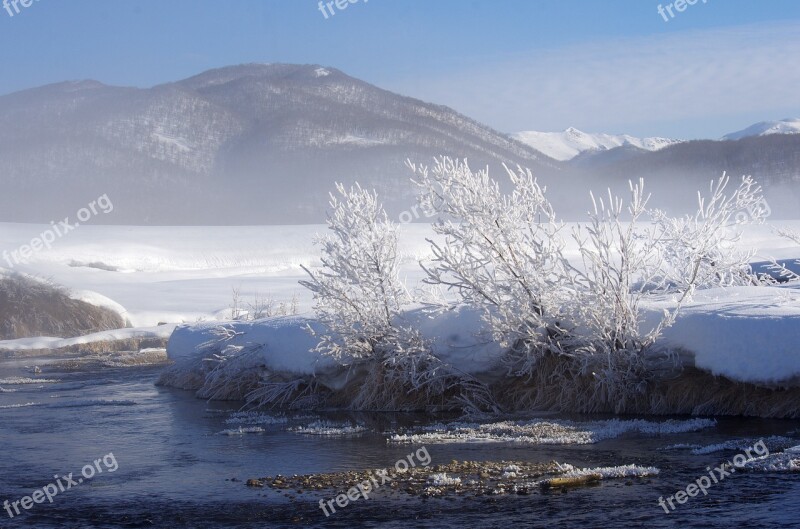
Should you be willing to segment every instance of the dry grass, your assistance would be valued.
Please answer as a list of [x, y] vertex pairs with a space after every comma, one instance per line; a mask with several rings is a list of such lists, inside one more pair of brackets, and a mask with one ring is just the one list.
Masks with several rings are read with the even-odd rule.
[[84, 371], [88, 369], [105, 368], [121, 368], [143, 366], [163, 365], [170, 363], [165, 350], [166, 349], [151, 349], [109, 352], [60, 360], [46, 364], [49, 369], [55, 368], [60, 371]]
[[0, 340], [6, 340], [37, 336], [44, 336], [68, 338], [85, 335], [105, 330], [124, 328], [126, 323], [118, 314], [110, 310], [70, 298], [66, 290], [58, 286], [17, 274], [0, 275]]
[[541, 363], [531, 379], [513, 378], [505, 380], [492, 386], [492, 392], [507, 411], [543, 410], [564, 412], [675, 415], [719, 415], [752, 416], [772, 418], [800, 418], [800, 388], [763, 387], [748, 383], [736, 382], [693, 368], [687, 368], [668, 377], [639, 379], [640, 390], [630, 393], [605, 393], [596, 377], [569, 367], [569, 361], [552, 359]]
[[169, 338], [145, 337], [147, 338], [130, 338], [115, 340], [105, 340], [50, 349], [28, 349], [22, 350], [0, 349], [0, 357], [12, 357], [16, 358], [23, 357], [54, 356], [99, 355], [109, 353], [139, 351], [146, 349], [165, 349]]
[[288, 377], [261, 369], [221, 371], [210, 368], [207, 360], [198, 362], [194, 369], [169, 367], [160, 378], [157, 384], [196, 391], [198, 397], [216, 400], [241, 400], [254, 407], [310, 410], [324, 408], [370, 411], [507, 411], [547, 411], [593, 413], [676, 415], [735, 415], [777, 418], [800, 418], [800, 388], [770, 388], [732, 381], [694, 369], [687, 369], [674, 378], [650, 381], [634, 394], [611, 393], [591, 375], [573, 371], [562, 361], [542, 362], [532, 378], [508, 378], [489, 387], [477, 381], [446, 375], [433, 386], [412, 388], [386, 372], [384, 365], [376, 364], [352, 377], [341, 389], [331, 390], [314, 377]]

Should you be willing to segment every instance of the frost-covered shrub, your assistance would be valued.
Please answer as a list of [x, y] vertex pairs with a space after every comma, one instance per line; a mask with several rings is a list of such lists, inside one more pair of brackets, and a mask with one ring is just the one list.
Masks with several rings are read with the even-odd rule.
[[263, 295], [257, 291], [253, 294], [253, 301], [246, 303], [247, 309], [243, 303], [240, 288], [234, 287], [232, 290], [232, 300], [230, 306], [230, 319], [237, 321], [254, 321], [259, 319], [268, 318], [275, 316], [284, 316], [297, 315], [299, 311], [299, 301], [296, 295], [293, 295], [290, 301], [277, 301], [269, 295]]
[[755, 252], [742, 250], [737, 245], [741, 238], [741, 226], [745, 224], [762, 223], [769, 212], [760, 187], [750, 176], [743, 177], [740, 186], [727, 195], [729, 177], [724, 174], [721, 178], [710, 185], [710, 194], [705, 198], [698, 192], [698, 210], [694, 215], [672, 218], [662, 211], [656, 210], [650, 212], [656, 230], [653, 236], [660, 244], [660, 250], [664, 260], [664, 281], [659, 287], [682, 291], [694, 289], [755, 284], [748, 264]]
[[649, 328], [642, 328], [642, 302], [652, 287], [662, 287], [664, 262], [656, 229], [646, 223], [648, 197], [644, 192], [644, 183], [640, 180], [639, 184], [630, 186], [631, 196], [629, 204], [609, 192], [605, 199], [591, 195], [593, 207], [589, 214], [589, 222], [573, 229], [573, 237], [580, 250], [581, 261], [570, 268], [570, 274], [563, 279], [570, 284], [568, 303], [573, 312], [574, 332], [581, 337], [574, 349], [564, 352], [569, 361], [551, 370], [551, 376], [561, 377], [565, 385], [575, 386], [575, 381], [581, 377], [589, 381], [592, 391], [579, 393], [582, 397], [581, 407], [615, 402], [619, 409], [624, 409], [627, 401], [645, 391], [649, 377], [644, 352], [653, 345], [663, 330], [673, 322], [676, 311], [666, 312], [657, 324]]
[[663, 263], [657, 231], [642, 222], [646, 219], [648, 198], [644, 193], [643, 180], [637, 185], [631, 185], [631, 198], [628, 205], [620, 198], [609, 193], [605, 199], [592, 196], [593, 209], [589, 214], [589, 223], [574, 228], [573, 237], [579, 248], [582, 261], [572, 268], [568, 279], [572, 283], [572, 297], [569, 301], [574, 307], [576, 324], [587, 338], [593, 353], [599, 346], [611, 353], [622, 350], [639, 351], [653, 342], [660, 331], [660, 325], [644, 335], [640, 330], [640, 311], [643, 298], [654, 284], [660, 287], [663, 283], [662, 275]]
[[422, 348], [415, 332], [401, 322], [401, 308], [412, 300], [400, 277], [397, 253], [398, 237], [397, 226], [389, 220], [375, 193], [364, 190], [357, 185], [347, 191], [340, 183], [337, 187], [338, 195], [331, 194], [328, 222], [329, 234], [319, 237], [317, 243], [322, 248], [322, 267], [313, 271], [303, 267], [311, 279], [299, 282], [313, 293], [315, 311], [319, 320], [328, 330], [320, 335], [319, 351], [346, 363], [374, 357], [381, 357], [400, 347]]
[[429, 239], [434, 257], [431, 263], [422, 265], [427, 273], [426, 283], [455, 291], [463, 302], [484, 308], [486, 319], [496, 340], [525, 356], [534, 350], [539, 354], [563, 352], [567, 335], [560, 322], [565, 301], [564, 279], [568, 274], [568, 264], [563, 255], [564, 242], [561, 233], [563, 225], [557, 221], [552, 207], [529, 170], [505, 170], [514, 188], [510, 196], [502, 193], [498, 182], [489, 177], [488, 169], [473, 172], [466, 161], [438, 158], [432, 168], [408, 163], [415, 174], [415, 182], [421, 188], [420, 205], [424, 210], [438, 212], [440, 217], [433, 225], [434, 231], [444, 237], [442, 245]]
[[[778, 281], [789, 282], [800, 281], [800, 259], [794, 262], [795, 267], [791, 267], [791, 263], [779, 263], [773, 259], [771, 267]], [[787, 229], [777, 229], [778, 234], [800, 246], [800, 233]]]
[[[610, 194], [603, 198], [592, 196], [593, 208], [586, 223], [575, 228], [571, 235], [579, 250], [580, 260], [572, 263], [565, 257], [563, 227], [530, 170], [505, 168], [513, 190], [508, 194], [502, 192], [499, 183], [489, 176], [488, 170], [473, 172], [466, 162], [439, 157], [431, 168], [409, 164], [421, 189], [420, 206], [439, 215], [432, 228], [445, 242], [430, 241], [434, 258], [421, 266], [427, 273], [426, 283], [455, 291], [461, 302], [483, 309], [486, 322], [497, 340], [509, 347], [507, 362], [511, 375], [531, 377], [547, 372], [548, 383], [575, 390], [576, 381], [583, 380], [594, 389], [580, 392], [582, 409], [617, 401], [622, 409], [627, 399], [643, 394], [652, 375], [647, 354], [666, 326], [671, 325], [684, 299], [696, 288], [742, 284], [751, 280], [746, 271], [751, 254], [737, 251], [739, 214], [745, 210], [755, 222], [763, 220], [760, 188], [747, 176], [733, 193], [726, 196], [727, 176], [712, 184], [710, 198], [700, 197], [696, 215], [675, 219], [660, 211], [648, 209], [642, 181], [632, 186], [629, 203]], [[643, 327], [642, 303], [648, 295], [676, 292], [677, 305], [659, 320]], [[649, 355], [649, 361], [670, 362], [670, 354]]]
[[403, 307], [413, 301], [399, 274], [397, 225], [389, 220], [375, 193], [356, 187], [347, 190], [341, 185], [337, 185], [338, 196], [331, 195], [328, 223], [329, 234], [318, 239], [318, 243], [322, 248], [322, 266], [318, 271], [304, 268], [311, 278], [300, 283], [313, 292], [316, 315], [327, 331], [317, 334], [320, 340], [317, 350], [352, 368], [353, 373], [362, 373], [363, 378], [349, 405], [359, 409], [420, 409], [436, 404], [445, 407], [461, 407], [467, 405], [483, 408], [491, 400], [485, 387], [470, 377], [461, 374], [435, 357], [421, 334], [403, 319]]

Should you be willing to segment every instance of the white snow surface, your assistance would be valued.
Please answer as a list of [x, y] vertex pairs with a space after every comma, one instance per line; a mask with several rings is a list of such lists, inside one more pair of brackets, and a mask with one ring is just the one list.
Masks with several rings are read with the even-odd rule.
[[[239, 321], [222, 324], [227, 328], [239, 334], [224, 343], [232, 346], [265, 345], [262, 349], [262, 360], [265, 366], [274, 372], [302, 375], [311, 375], [321, 372], [336, 370], [337, 365], [331, 358], [322, 356], [313, 350], [319, 341], [305, 329], [310, 325], [322, 330], [314, 320], [300, 316], [285, 316], [249, 322]], [[170, 338], [167, 348], [168, 356], [175, 361], [189, 360], [197, 356], [201, 345], [215, 340], [214, 330], [220, 326], [220, 322], [204, 322], [192, 325], [182, 325], [177, 327]]]
[[649, 151], [656, 151], [671, 145], [682, 142], [683, 141], [659, 137], [639, 138], [628, 135], [617, 135], [601, 133], [587, 133], [571, 127], [562, 132], [523, 131], [512, 135], [515, 139], [557, 160], [564, 161], [569, 160], [586, 151], [597, 151], [608, 150], [625, 145], [629, 145]]
[[764, 136], [776, 134], [800, 134], [800, 118], [788, 118], [783, 120], [771, 121], [765, 121], [757, 123], [739, 131], [730, 133], [723, 136], [722, 140], [737, 140], [747, 137], [760, 136]]
[[[734, 380], [765, 384], [796, 383], [800, 373], [800, 289], [781, 287], [753, 287], [702, 290], [695, 293], [692, 300], [685, 304], [675, 325], [664, 332], [661, 344], [686, 350], [693, 354], [696, 367]], [[654, 304], [653, 308], [666, 308], [669, 304]]]

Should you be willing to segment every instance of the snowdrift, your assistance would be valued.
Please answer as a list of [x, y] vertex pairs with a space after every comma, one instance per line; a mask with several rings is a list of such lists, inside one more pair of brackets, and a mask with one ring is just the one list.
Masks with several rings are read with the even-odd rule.
[[800, 386], [800, 289], [773, 287], [734, 287], [725, 289], [714, 289], [696, 292], [691, 302], [685, 304], [675, 325], [665, 331], [662, 341], [664, 345], [689, 351], [693, 356], [695, 368], [736, 381], [771, 386]]

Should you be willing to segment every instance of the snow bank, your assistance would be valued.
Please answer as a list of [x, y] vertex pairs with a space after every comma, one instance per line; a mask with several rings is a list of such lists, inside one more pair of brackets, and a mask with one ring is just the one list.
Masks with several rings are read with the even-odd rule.
[[[675, 324], [666, 330], [658, 345], [685, 351], [696, 368], [737, 381], [765, 385], [779, 384], [794, 385], [800, 380], [800, 288], [782, 287], [741, 287], [698, 291], [685, 305]], [[309, 325], [317, 331], [322, 330], [315, 320], [301, 316], [283, 316], [248, 322], [208, 322], [177, 326], [171, 336], [167, 349], [170, 358], [177, 361], [189, 359], [200, 360], [203, 353], [200, 346], [216, 339], [214, 332], [222, 325], [236, 333], [226, 344], [240, 346], [262, 344], [263, 365], [272, 372], [303, 376], [328, 375], [337, 386], [343, 383], [343, 370], [332, 360], [314, 351], [319, 340], [307, 331]], [[411, 310], [404, 317], [431, 343], [434, 355], [446, 363], [469, 375], [492, 378], [503, 374], [496, 369], [505, 350], [487, 334], [479, 311], [463, 306], [456, 307], [434, 315], [422, 309]], [[163, 326], [153, 329], [112, 331], [68, 340], [45, 338], [0, 342], [0, 348], [31, 349], [61, 346], [115, 338], [140, 337], [149, 332], [164, 337], [174, 326]], [[674, 306], [674, 299], [662, 299], [649, 302], [649, 316], [655, 318], [665, 309]]]
[[87, 290], [70, 290], [68, 294], [70, 298], [90, 304], [98, 307], [105, 308], [114, 312], [120, 316], [122, 320], [128, 322], [128, 313], [127, 309], [115, 301], [103, 295], [93, 291]]
[[[795, 386], [800, 376], [800, 289], [783, 287], [752, 287], [700, 290], [684, 306], [674, 326], [665, 331], [660, 345], [682, 349], [693, 354], [695, 367], [736, 381], [760, 384], [774, 384], [787, 383]], [[666, 308], [667, 303], [663, 303], [657, 308]]]
[[297, 316], [282, 316], [249, 322], [237, 321], [224, 323], [206, 322], [190, 325], [180, 325], [174, 329], [167, 346], [167, 353], [170, 359], [180, 362], [200, 359], [205, 353], [201, 346], [220, 339], [216, 332], [221, 326], [236, 334], [224, 343], [227, 345], [238, 346], [263, 345], [261, 359], [266, 367], [274, 372], [285, 373], [296, 375], [312, 375], [336, 370], [339, 366], [331, 359], [313, 351], [319, 341], [306, 330], [310, 326], [318, 331], [320, 327], [313, 319]]
[[431, 343], [434, 355], [444, 362], [459, 369], [460, 371], [473, 375], [487, 374], [493, 370], [506, 350], [491, 338], [489, 332], [480, 332], [486, 327], [482, 319], [482, 312], [463, 305], [457, 305], [447, 311], [433, 315], [427, 311], [420, 309], [409, 312], [406, 317], [413, 327], [419, 330], [423, 337]]
[[[314, 351], [319, 339], [308, 332], [308, 326], [318, 332], [323, 330], [315, 320], [300, 316], [281, 316], [249, 322], [208, 322], [177, 326], [171, 336], [167, 348], [168, 357], [177, 362], [190, 362], [205, 354], [200, 346], [219, 339], [215, 333], [222, 326], [237, 335], [224, 343], [232, 346], [263, 345], [262, 359], [265, 367], [273, 372], [302, 376], [307, 375], [319, 375], [338, 376], [341, 368], [335, 361]], [[462, 306], [442, 313], [433, 316], [422, 310], [415, 310], [408, 313], [407, 318], [411, 324], [419, 328], [423, 335], [432, 345], [435, 356], [469, 374], [485, 373], [491, 370], [505, 350], [487, 337], [475, 334], [481, 329], [480, 313]]]

